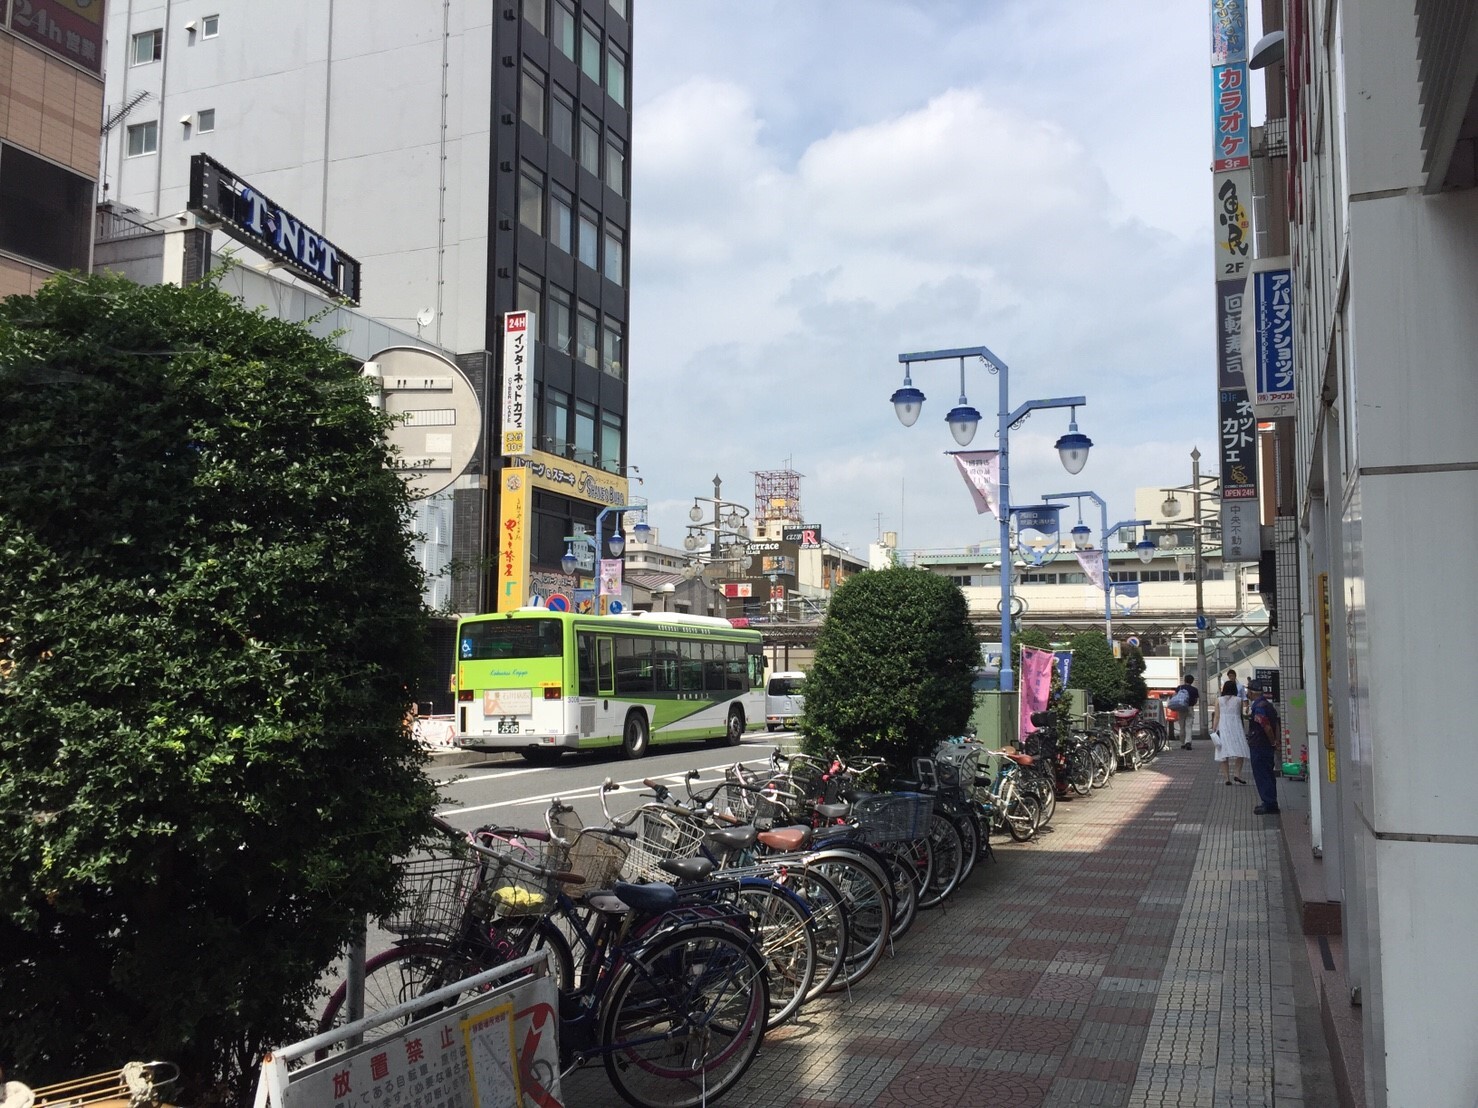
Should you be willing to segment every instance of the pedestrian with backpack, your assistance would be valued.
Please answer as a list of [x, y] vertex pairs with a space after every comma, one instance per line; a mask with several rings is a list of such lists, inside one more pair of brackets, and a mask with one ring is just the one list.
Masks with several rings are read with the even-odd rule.
[[1266, 682], [1253, 681], [1249, 683], [1249, 690], [1255, 698], [1251, 706], [1247, 729], [1247, 741], [1252, 772], [1261, 802], [1254, 810], [1254, 814], [1278, 814], [1280, 810], [1277, 797], [1276, 752], [1281, 739], [1281, 723], [1279, 715], [1269, 696], [1269, 689]]
[[1180, 724], [1180, 737], [1184, 749], [1191, 749], [1191, 717], [1200, 695], [1195, 685], [1194, 675], [1186, 674], [1181, 685], [1174, 690], [1167, 703], [1167, 707], [1176, 713], [1177, 720]]

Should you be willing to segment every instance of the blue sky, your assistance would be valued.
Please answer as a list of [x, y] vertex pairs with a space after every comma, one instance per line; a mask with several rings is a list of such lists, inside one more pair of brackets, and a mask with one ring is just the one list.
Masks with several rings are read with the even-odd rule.
[[[954, 446], [943, 418], [960, 392], [956, 362], [919, 367], [913, 381], [929, 396], [917, 426], [903, 429], [887, 399], [902, 380], [899, 352], [986, 345], [1010, 366], [1010, 402], [1082, 393], [1079, 428], [1096, 442], [1086, 470], [1074, 479], [1062, 471], [1052, 444], [1067, 427], [1067, 412], [1039, 412], [1011, 434], [1012, 500], [1020, 505], [1062, 488], [1091, 488], [1107, 499], [1111, 521], [1132, 516], [1134, 488], [1187, 482], [1191, 447], [1215, 460], [1208, 5], [1142, 0], [1095, 6], [1076, 0], [635, 0], [634, 9], [630, 458], [664, 543], [680, 543], [688, 506], [721, 475], [726, 498], [753, 504], [753, 471], [791, 467], [801, 473], [805, 518], [861, 555], [881, 531], [898, 531], [904, 550], [950, 549], [995, 538], [994, 517], [977, 515], [947, 450]], [[997, 380], [971, 364], [965, 382], [970, 401], [987, 416], [972, 447], [992, 448]]]

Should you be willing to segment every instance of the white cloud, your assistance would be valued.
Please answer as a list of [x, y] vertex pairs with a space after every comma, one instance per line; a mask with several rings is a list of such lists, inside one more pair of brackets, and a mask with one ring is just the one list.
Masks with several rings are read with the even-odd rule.
[[[1213, 457], [1210, 230], [1189, 232], [1191, 210], [1210, 212], [1203, 150], [1189, 148], [1179, 110], [1209, 83], [1201, 11], [1194, 39], [1160, 46], [1187, 52], [1187, 66], [1142, 67], [1115, 86], [1102, 83], [1116, 31], [1067, 21], [1064, 6], [1008, 5], [993, 18], [956, 4], [959, 20], [889, 20], [867, 34], [864, 11], [847, 24], [847, 58], [795, 48], [815, 28], [803, 5], [760, 5], [767, 39], [786, 48], [764, 52], [747, 4], [643, 4], [634, 54], [638, 86], [656, 90], [636, 103], [633, 151], [631, 460], [641, 467], [655, 522], [678, 535], [682, 516], [663, 518], [664, 504], [688, 505], [720, 473], [728, 499], [752, 501], [752, 471], [791, 466], [803, 474], [802, 499], [808, 518], [860, 549], [880, 531], [901, 531], [905, 548], [956, 547], [995, 536], [994, 519], [977, 516], [945, 450], [953, 446], [942, 421], [960, 390], [956, 364], [919, 366], [914, 381], [930, 396], [918, 426], [904, 430], [887, 400], [902, 379], [898, 352], [985, 344], [1011, 365], [1011, 400], [1083, 393], [1079, 424], [1097, 443], [1087, 471], [1073, 479], [1060, 470], [1052, 444], [1067, 426], [1066, 413], [1042, 412], [1012, 435], [1013, 498], [1020, 504], [1075, 482], [1104, 494], [1116, 519], [1131, 515], [1133, 487], [1181, 482], [1192, 442]], [[1115, 120], [1123, 135], [1155, 134], [1150, 93], [1176, 121], [1177, 142], [1130, 151], [1091, 123]], [[998, 381], [973, 364], [965, 370], [969, 398], [986, 416], [975, 446], [991, 446]], [[994, 53], [1014, 63], [981, 75], [964, 60], [989, 31]], [[858, 92], [843, 106], [835, 82], [844, 76]], [[1151, 89], [1155, 73], [1184, 85]]]

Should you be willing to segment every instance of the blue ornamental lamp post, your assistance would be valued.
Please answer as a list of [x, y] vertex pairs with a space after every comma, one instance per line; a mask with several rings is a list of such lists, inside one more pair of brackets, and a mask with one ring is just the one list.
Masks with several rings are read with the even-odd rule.
[[1009, 431], [1035, 409], [1072, 408], [1068, 431], [1056, 443], [1063, 466], [1069, 474], [1077, 475], [1085, 466], [1092, 441], [1079, 432], [1075, 419], [1075, 407], [1086, 405], [1086, 397], [1079, 396], [1030, 401], [1013, 410], [1008, 399], [1008, 366], [984, 346], [900, 354], [899, 361], [905, 365], [904, 383], [890, 397], [900, 422], [907, 428], [915, 425], [926, 396], [912, 383], [911, 368], [917, 363], [958, 359], [960, 372], [959, 403], [945, 416], [956, 443], [962, 448], [969, 445], [983, 416], [967, 400], [965, 385], [966, 359], [980, 359], [989, 373], [998, 376], [998, 451], [999, 501], [997, 509], [1001, 553], [1000, 592], [1002, 655], [1000, 687], [1003, 692], [1014, 691], [1014, 673], [1011, 661], [1012, 566], [1009, 551], [1011, 510], [1009, 488]]
[[[1044, 501], [1088, 498], [1097, 504], [1100, 510], [1101, 522], [1100, 532], [1103, 567], [1104, 609], [1106, 638], [1111, 649], [1113, 644], [1111, 594], [1108, 558], [1108, 540], [1122, 529], [1148, 527], [1150, 520], [1123, 520], [1109, 527], [1105, 500], [1094, 492], [1084, 490], [1042, 495]], [[1091, 530], [1080, 522], [1071, 531], [1075, 546], [1080, 550], [1085, 549], [1090, 541]], [[1146, 539], [1142, 539], [1133, 547], [1141, 563], [1147, 564], [1154, 557], [1155, 545]]]

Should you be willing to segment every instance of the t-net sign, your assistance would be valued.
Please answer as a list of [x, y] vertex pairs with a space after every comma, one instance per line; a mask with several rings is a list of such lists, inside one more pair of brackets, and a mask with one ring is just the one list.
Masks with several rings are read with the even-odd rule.
[[821, 545], [821, 530], [819, 526], [803, 525], [799, 527], [785, 528], [782, 532], [782, 541], [795, 544], [803, 548], [815, 548]]

